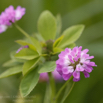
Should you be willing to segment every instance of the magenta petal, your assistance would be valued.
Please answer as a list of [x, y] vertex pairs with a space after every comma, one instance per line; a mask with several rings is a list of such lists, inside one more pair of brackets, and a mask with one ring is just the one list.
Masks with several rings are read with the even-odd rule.
[[60, 64], [63, 65], [64, 61], [63, 59], [58, 59], [56, 62], [56, 64]]
[[78, 57], [74, 57], [74, 60], [77, 61], [78, 61]]
[[86, 54], [89, 50], [88, 49], [84, 49], [83, 52], [84, 53]]
[[93, 66], [97, 66], [94, 62], [90, 62], [86, 65]]
[[73, 72], [74, 70], [72, 66], [70, 66], [62, 68], [63, 75], [64, 74], [68, 74]]
[[71, 49], [66, 48], [65, 51], [66, 52], [68, 53], [71, 52]]
[[69, 60], [73, 63], [75, 62], [72, 60], [72, 56], [70, 55], [68, 55]]
[[57, 67], [56, 68], [57, 72], [61, 75], [62, 75], [62, 69]]
[[80, 78], [76, 79], [78, 78], [73, 78], [73, 81], [76, 82], [80, 81]]
[[82, 46], [80, 46], [79, 49], [80, 52], [82, 50]]
[[79, 77], [80, 79], [80, 72], [79, 72], [75, 70], [73, 73], [74, 78], [78, 79]]
[[95, 56], [90, 56], [86, 59], [93, 59], [94, 57]]
[[62, 76], [64, 80], [68, 80], [72, 75], [73, 74], [63, 74]]
[[71, 54], [74, 58], [75, 55], [75, 52], [72, 51]]
[[84, 71], [84, 68], [82, 67], [77, 67], [76, 70], [79, 71]]
[[84, 73], [85, 78], [89, 78], [90, 77], [89, 72], [88, 74], [85, 70], [83, 73]]
[[74, 47], [72, 51], [76, 53], [78, 51], [78, 47]]
[[66, 68], [66, 67], [62, 69], [63, 74], [68, 74], [69, 73], [68, 68]]
[[58, 81], [62, 81], [63, 80], [62, 76], [58, 73], [56, 69], [52, 72], [52, 73], [55, 80]]
[[93, 68], [88, 66], [86, 66], [85, 69], [85, 71], [89, 73], [92, 72]]

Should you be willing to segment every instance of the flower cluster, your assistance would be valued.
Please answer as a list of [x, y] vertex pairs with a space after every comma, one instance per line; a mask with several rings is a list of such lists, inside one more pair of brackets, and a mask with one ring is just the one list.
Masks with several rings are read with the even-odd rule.
[[[55, 80], [55, 81], [59, 82], [57, 81], [62, 81], [63, 79], [61, 75], [56, 71], [56, 68], [52, 73], [53, 76]], [[39, 81], [48, 81], [49, 80], [48, 73], [41, 73], [40, 76]]]
[[68, 80], [73, 74], [74, 79], [73, 77], [73, 81], [75, 81], [75, 82], [80, 80], [80, 72], [83, 72], [86, 79], [87, 78], [89, 77], [89, 73], [92, 72], [93, 68], [92, 67], [97, 65], [95, 63], [90, 61], [90, 59], [94, 58], [94, 56], [88, 56], [90, 55], [86, 53], [90, 50], [86, 49], [85, 48], [82, 52], [82, 46], [79, 47], [74, 47], [71, 51], [71, 49], [66, 48], [64, 52], [63, 50], [59, 55], [59, 58], [56, 62], [57, 65], [56, 70], [60, 73], [58, 74], [62, 75], [63, 79], [66, 80]]
[[8, 26], [13, 25], [11, 24], [16, 22], [14, 21], [20, 20], [25, 13], [25, 8], [21, 8], [19, 5], [15, 10], [13, 6], [9, 6], [9, 7], [5, 9], [5, 11], [1, 13], [0, 18], [0, 33], [4, 32], [7, 28]]

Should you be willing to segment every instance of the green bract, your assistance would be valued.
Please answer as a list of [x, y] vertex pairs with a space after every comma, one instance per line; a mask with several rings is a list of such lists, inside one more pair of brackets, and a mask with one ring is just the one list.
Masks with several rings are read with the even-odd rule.
[[[2, 65], [5, 67], [10, 67], [5, 72], [0, 75], [0, 78], [4, 78], [18, 73], [22, 72], [23, 79], [21, 81], [20, 85], [20, 89], [21, 95], [25, 97], [26, 96], [32, 91], [37, 84], [39, 80], [39, 77], [40, 73], [51, 72], [55, 70], [56, 66], [56, 62], [55, 62], [58, 58], [58, 54], [66, 48], [72, 48], [75, 46], [75, 42], [80, 36], [83, 31], [84, 27], [84, 25], [77, 25], [70, 27], [67, 29], [62, 33], [61, 32], [62, 22], [61, 24], [61, 19], [60, 15], [57, 15], [56, 19], [52, 14], [52, 13], [48, 11], [43, 11], [45, 12], [41, 13], [40, 17], [39, 17], [37, 26], [38, 28], [38, 32], [31, 36], [24, 31], [18, 26], [16, 24], [16, 27], [27, 37], [23, 40], [17, 40], [16, 43], [20, 44], [22, 48], [17, 54], [14, 50], [11, 55], [11, 60], [10, 60]], [[66, 98], [68, 94], [66, 91], [65, 94], [63, 98], [61, 103], [63, 103]], [[28, 48], [24, 48], [27, 44]], [[69, 91], [71, 90], [66, 90]], [[48, 88], [50, 88], [49, 86]]]

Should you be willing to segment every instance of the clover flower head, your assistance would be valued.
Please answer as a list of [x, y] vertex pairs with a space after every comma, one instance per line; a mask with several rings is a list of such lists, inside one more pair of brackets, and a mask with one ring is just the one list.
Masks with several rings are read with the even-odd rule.
[[[6, 31], [7, 27], [11, 25], [13, 24], [11, 23], [15, 23], [18, 19], [19, 21], [25, 13], [25, 8], [21, 8], [19, 5], [15, 10], [14, 7], [12, 5], [10, 6], [9, 7], [5, 9], [5, 11], [1, 13], [0, 18], [0, 30], [1, 28], [0, 33], [1, 33], [5, 31]], [[5, 29], [2, 27], [6, 27], [6, 29]]]
[[18, 53], [24, 48], [29, 48], [29, 46], [27, 45], [22, 47], [21, 47], [15, 52]]
[[[52, 72], [52, 74], [55, 80], [55, 81], [59, 82], [57, 81], [62, 81], [63, 79], [61, 75], [55, 70]], [[49, 79], [48, 74], [46, 73], [41, 73], [40, 76], [39, 81], [48, 81]]]
[[56, 69], [63, 78], [64, 80], [68, 80], [73, 74], [74, 79], [73, 77], [73, 81], [77, 82], [78, 81], [80, 80], [80, 72], [83, 72], [86, 79], [87, 78], [89, 77], [89, 73], [92, 72], [93, 68], [91, 67], [96, 66], [97, 66], [95, 63], [90, 61], [90, 59], [92, 59], [95, 57], [93, 56], [88, 56], [90, 55], [86, 53], [90, 50], [86, 49], [85, 48], [82, 52], [82, 46], [78, 47], [74, 47], [72, 50], [68, 48], [65, 49], [65, 51], [63, 51], [59, 54], [59, 58], [56, 62], [57, 66], [56, 65]]

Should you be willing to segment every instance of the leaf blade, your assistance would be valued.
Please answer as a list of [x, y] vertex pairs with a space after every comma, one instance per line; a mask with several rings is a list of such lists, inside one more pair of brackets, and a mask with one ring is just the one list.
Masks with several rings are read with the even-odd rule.
[[34, 46], [38, 52], [40, 55], [42, 51], [42, 49], [40, 43], [39, 44], [38, 40], [34, 39], [36, 38], [30, 37], [32, 44], [33, 46], [34, 44]]
[[55, 40], [54, 44], [53, 42], [53, 47], [57, 47], [63, 38], [64, 36], [63, 34], [62, 36]]
[[84, 29], [84, 25], [75, 25], [77, 26], [73, 26], [65, 30], [62, 35], [64, 35], [64, 37], [59, 44], [58, 47], [62, 48], [70, 44], [75, 42], [80, 36]]
[[40, 16], [38, 22], [38, 30], [39, 32], [45, 40], [54, 39], [55, 39], [57, 26], [55, 17], [48, 11], [44, 11]]
[[58, 38], [60, 35], [62, 27], [62, 24], [61, 15], [59, 14], [56, 16], [57, 28], [56, 38]]
[[13, 67], [8, 69], [1, 74], [0, 75], [0, 79], [3, 78], [5, 78], [19, 73], [22, 72], [22, 66], [21, 65], [19, 66]]
[[39, 78], [39, 74], [37, 70], [38, 69], [34, 69], [26, 75], [24, 77], [21, 82], [20, 87], [20, 92], [23, 97], [25, 97], [34, 89], [38, 82]]
[[32, 60], [30, 60], [24, 63], [23, 68], [23, 75], [24, 75], [28, 72], [34, 67], [35, 67], [38, 62], [39, 62], [40, 58], [36, 58]]
[[21, 64], [20, 62], [16, 62], [18, 61], [11, 59], [13, 60], [10, 60], [4, 63], [3, 66], [4, 67], [11, 67]]
[[49, 61], [51, 62], [47, 62], [42, 65], [42, 67], [40, 67], [40, 71], [39, 69], [38, 73], [51, 72], [55, 70], [56, 66], [56, 65], [55, 61]]
[[39, 54], [35, 51], [32, 50], [28, 48], [23, 48], [23, 49], [18, 52], [19, 53], [16, 53], [15, 57], [20, 59], [31, 60], [39, 56]]
[[34, 50], [35, 52], [36, 50], [36, 48], [31, 44], [23, 40], [16, 40], [15, 42], [23, 46], [28, 45], [30, 49]]

